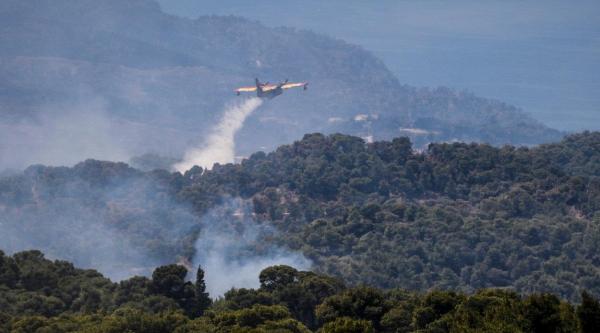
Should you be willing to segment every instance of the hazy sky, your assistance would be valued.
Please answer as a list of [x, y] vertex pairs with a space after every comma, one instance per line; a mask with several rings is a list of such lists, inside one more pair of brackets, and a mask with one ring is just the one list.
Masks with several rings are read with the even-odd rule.
[[600, 1], [438, 1], [362, 0], [298, 0], [263, 1], [231, 0], [211, 1], [189, 0], [159, 0], [164, 10], [170, 13], [190, 17], [213, 14], [242, 16], [259, 21], [268, 26], [289, 26], [312, 30], [361, 45], [381, 58], [403, 83], [418, 86], [447, 86], [471, 91], [481, 96], [499, 99], [521, 107], [550, 126], [565, 130], [600, 129]]

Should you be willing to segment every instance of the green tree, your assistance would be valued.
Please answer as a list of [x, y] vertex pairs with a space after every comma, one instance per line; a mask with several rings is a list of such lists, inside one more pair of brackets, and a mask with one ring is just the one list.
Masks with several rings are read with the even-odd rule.
[[501, 290], [482, 290], [477, 293], [469, 297], [457, 306], [455, 310], [452, 314], [451, 328], [450, 332], [496, 332], [501, 333], [522, 332], [524, 320], [522, 313], [521, 301], [518, 295], [513, 292]]
[[348, 289], [339, 294], [328, 297], [316, 308], [316, 315], [319, 321], [325, 323], [332, 321], [340, 317], [347, 317], [371, 321], [375, 329], [379, 329], [381, 317], [391, 308], [391, 304], [385, 301], [382, 293], [378, 290], [371, 287], [362, 286]]
[[367, 320], [355, 319], [347, 317], [339, 317], [334, 320], [327, 323], [321, 328], [320, 332], [323, 333], [371, 333], [375, 332], [375, 331], [371, 322]]
[[178, 265], [172, 264], [170, 265], [162, 266], [155, 269], [152, 275], [152, 282], [151, 286], [154, 293], [160, 294], [176, 300], [181, 299], [185, 296], [185, 287], [186, 283], [185, 278], [187, 271], [185, 267]]
[[584, 290], [581, 294], [582, 302], [577, 308], [577, 316], [579, 319], [581, 330], [584, 333], [600, 332], [600, 302]]
[[549, 294], [536, 294], [528, 296], [524, 301], [524, 316], [527, 322], [526, 326], [527, 330], [536, 333], [544, 333], [561, 332], [563, 324], [561, 318], [560, 301], [556, 296]]
[[208, 292], [206, 292], [206, 284], [204, 280], [204, 270], [199, 266], [198, 266], [196, 278], [195, 289], [195, 294], [197, 310], [197, 316], [201, 316], [208, 308], [211, 305], [212, 301], [209, 296]]
[[301, 323], [294, 320], [288, 310], [283, 306], [277, 305], [271, 306], [259, 305], [257, 304], [249, 308], [233, 311], [226, 311], [215, 314], [211, 319], [212, 324], [216, 327], [217, 331], [222, 332], [261, 332], [270, 331], [269, 328], [276, 332], [305, 333], [309, 332], [307, 328]]
[[8, 287], [14, 287], [18, 283], [19, 279], [19, 270], [13, 258], [5, 256], [4, 252], [0, 249], [0, 285], [4, 285]]
[[274, 291], [283, 288], [288, 285], [292, 283], [298, 282], [298, 271], [292, 267], [284, 265], [280, 265], [276, 266], [272, 266], [265, 269], [260, 272], [259, 277], [260, 284], [262, 289], [269, 291]]
[[152, 282], [151, 287], [154, 293], [168, 297], [176, 301], [179, 305], [185, 311], [188, 316], [193, 317], [198, 315], [199, 308], [197, 304], [196, 287], [190, 282], [185, 282], [185, 277], [187, 274], [187, 269], [184, 267], [179, 265], [171, 264], [172, 265], [162, 266], [155, 269], [152, 275]]
[[40, 316], [25, 316], [27, 317], [22, 317], [16, 320], [12, 325], [11, 332], [18, 333], [26, 333], [35, 332], [40, 329], [41, 329], [47, 325], [48, 319], [44, 317]]

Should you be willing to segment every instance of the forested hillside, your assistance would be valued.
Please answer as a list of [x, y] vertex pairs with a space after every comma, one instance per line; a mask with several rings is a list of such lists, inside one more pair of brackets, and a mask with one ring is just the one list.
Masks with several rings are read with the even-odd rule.
[[[498, 148], [477, 144], [432, 144], [425, 154], [412, 153], [410, 142], [403, 138], [366, 145], [360, 139], [341, 135], [309, 135], [293, 145], [281, 147], [271, 154], [256, 154], [240, 165], [216, 168], [191, 181], [191, 185], [183, 187], [179, 195], [201, 208], [208, 193], [232, 193], [253, 199], [255, 212], [282, 230], [280, 241], [313, 259], [316, 270], [343, 277], [353, 283], [365, 282], [383, 287], [403, 286], [410, 289], [449, 288], [469, 291], [484, 287], [512, 287], [521, 292], [550, 291], [575, 300], [580, 288], [586, 288], [597, 294], [600, 278], [598, 247], [600, 239], [600, 132], [570, 136], [560, 143], [540, 146], [532, 149], [508, 147]], [[216, 191], [213, 184], [221, 184]]]
[[[140, 172], [122, 163], [87, 161], [72, 168], [30, 167], [22, 174], [0, 179], [0, 221], [7, 232], [0, 236], [7, 251], [38, 247], [51, 252], [53, 257], [75, 260], [87, 267], [95, 267], [96, 262], [118, 261], [126, 276], [134, 274], [133, 263], [144, 262], [146, 267], [138, 267], [138, 272], [147, 272], [151, 267], [207, 254], [196, 253], [193, 242], [205, 227], [199, 218], [210, 211], [212, 221], [239, 231], [252, 222], [274, 229], [258, 235], [240, 251], [248, 256], [267, 252], [271, 245], [302, 254], [312, 261], [312, 270], [341, 278], [351, 285], [365, 283], [382, 288], [403, 288], [420, 291], [438, 289], [472, 292], [480, 288], [510, 288], [520, 293], [549, 292], [577, 302], [582, 288], [600, 296], [600, 132], [585, 132], [570, 136], [560, 142], [531, 148], [458, 143], [431, 144], [424, 153], [412, 151], [410, 140], [403, 138], [366, 144], [361, 138], [342, 135], [311, 134], [291, 145], [285, 145], [268, 154], [258, 152], [240, 164], [217, 165], [206, 172], [196, 167], [183, 174], [164, 171]], [[90, 241], [68, 234], [69, 230], [86, 230], [88, 224], [101, 231], [92, 234], [103, 235], [127, 245], [128, 253], [143, 255], [144, 260], [125, 260], [116, 254], [109, 258], [99, 258], [97, 252], [87, 251], [83, 260], [76, 254]], [[224, 205], [233, 197], [251, 205], [251, 213]], [[90, 237], [92, 241], [102, 242], [103, 237]], [[52, 224], [69, 227], [55, 230]]]
[[300, 271], [288, 266], [275, 266], [264, 269], [259, 275], [260, 287], [256, 289], [232, 289], [221, 298], [213, 301], [205, 290], [204, 271], [199, 266], [194, 282], [185, 279], [189, 272], [183, 266], [169, 265], [156, 268], [150, 278], [136, 276], [115, 284], [94, 270], [82, 270], [65, 261], [50, 261], [39, 251], [20, 252], [8, 257], [0, 251], [0, 332], [134, 332], [138, 333], [203, 332], [308, 332], [312, 331], [348, 333], [391, 332], [574, 332], [591, 333], [600, 328], [600, 302], [583, 290], [581, 304], [569, 303], [551, 294], [537, 294], [522, 296], [514, 292], [500, 289], [483, 289], [469, 295], [450, 291], [432, 291], [425, 293], [417, 293], [398, 288], [383, 290], [367, 286], [348, 287], [341, 280], [311, 272]]
[[414, 88], [400, 84], [403, 78], [396, 78], [381, 61], [360, 47], [311, 32], [287, 28], [267, 28], [259, 23], [236, 17], [202, 16], [193, 20], [166, 15], [153, 0], [118, 1], [114, 0], [51, 1], [47, 0], [9, 0], [0, 2], [1, 35], [0, 67], [0, 154], [14, 158], [0, 161], [0, 170], [9, 167], [20, 169], [34, 163], [70, 165], [89, 157], [126, 161], [131, 157], [150, 152], [177, 158], [190, 146], [202, 141], [221, 115], [224, 107], [236, 99], [232, 91], [238, 86], [252, 84], [254, 77], [273, 82], [287, 79], [311, 82], [307, 92], [292, 91], [262, 106], [239, 134], [239, 154], [246, 155], [259, 150], [270, 150], [281, 144], [292, 142], [308, 132], [345, 133], [360, 136], [372, 135], [378, 140], [410, 135], [419, 147], [431, 141], [459, 140], [487, 142], [493, 144], [532, 144], [557, 140], [563, 135], [535, 121], [516, 107], [445, 88]]

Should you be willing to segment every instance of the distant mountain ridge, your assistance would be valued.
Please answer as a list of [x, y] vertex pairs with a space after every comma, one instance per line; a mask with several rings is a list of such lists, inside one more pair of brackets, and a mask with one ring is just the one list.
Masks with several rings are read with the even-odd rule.
[[[23, 120], [45, 124], [40, 114], [69, 119], [63, 110], [68, 109], [75, 113], [89, 107], [90, 101], [96, 101], [110, 131], [99, 136], [115, 139], [103, 143], [107, 147], [117, 146], [124, 153], [95, 156], [93, 145], [83, 147], [75, 160], [91, 157], [112, 159], [152, 152], [179, 157], [186, 147], [197, 143], [218, 119], [225, 105], [235, 99], [231, 89], [251, 82], [255, 76], [270, 81], [288, 79], [311, 81], [307, 93], [291, 92], [268, 103], [249, 119], [239, 135], [239, 153], [244, 155], [259, 149], [269, 149], [297, 139], [307, 132], [341, 132], [380, 140], [408, 134], [419, 147], [432, 141], [483, 141], [495, 144], [534, 144], [558, 139], [562, 134], [535, 121], [515, 107], [442, 88], [436, 89], [417, 89], [400, 84], [382, 62], [360, 47], [310, 32], [286, 28], [273, 29], [238, 17], [204, 16], [191, 20], [164, 14], [156, 2], [149, 0], [120, 1], [112, 0], [90, 1], [8, 0], [0, 4], [1, 33], [0, 40], [4, 46], [0, 51], [0, 125], [5, 131], [1, 138], [7, 143], [32, 129], [22, 128]], [[0, 167], [22, 167], [35, 162], [54, 163], [50, 161], [23, 158], [19, 163], [3, 163]], [[6, 144], [0, 145], [0, 153], [10, 154], [16, 149]], [[21, 145], [40, 145], [38, 141]]]

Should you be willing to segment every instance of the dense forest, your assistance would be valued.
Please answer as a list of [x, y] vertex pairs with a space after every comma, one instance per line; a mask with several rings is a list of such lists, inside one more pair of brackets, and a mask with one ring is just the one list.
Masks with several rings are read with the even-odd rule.
[[[32, 166], [20, 174], [0, 179], [0, 222], [6, 232], [0, 236], [6, 252], [35, 248], [46, 251], [54, 258], [64, 258], [90, 268], [122, 270], [120, 276], [149, 273], [153, 267], [201, 256], [193, 244], [204, 228], [201, 217], [209, 212], [217, 223], [228, 227], [232, 235], [251, 221], [270, 228], [236, 253], [244, 257], [266, 253], [274, 246], [304, 255], [312, 264], [311, 270], [343, 279], [348, 285], [366, 284], [385, 289], [396, 288], [418, 291], [434, 289], [471, 293], [482, 288], [509, 288], [521, 294], [549, 292], [572, 302], [579, 302], [582, 289], [596, 297], [600, 296], [600, 132], [585, 132], [566, 137], [562, 142], [530, 148], [505, 146], [498, 148], [483, 144], [449, 143], [431, 144], [425, 152], [413, 151], [409, 139], [403, 138], [366, 144], [361, 138], [342, 135], [310, 134], [294, 144], [282, 146], [270, 154], [256, 153], [240, 164], [216, 165], [211, 171], [195, 167], [183, 174], [159, 170], [142, 172], [121, 163], [88, 160], [71, 168]], [[239, 212], [224, 204], [237, 197], [251, 207], [244, 221], [238, 219]], [[103, 234], [120, 241], [104, 243]], [[115, 252], [107, 258], [98, 258], [102, 253]], [[133, 254], [145, 255], [140, 262]], [[133, 267], [142, 261], [144, 267]]]
[[203, 269], [198, 266], [194, 283], [186, 278], [186, 267], [175, 265], [160, 266], [154, 270], [151, 278], [133, 277], [115, 284], [96, 271], [79, 269], [65, 261], [49, 261], [40, 251], [26, 251], [7, 256], [0, 251], [0, 332], [150, 332], [154, 333], [171, 332], [304, 332], [317, 331], [325, 333], [412, 332], [596, 332], [600, 327], [600, 302], [583, 290], [581, 304], [571, 304], [551, 294], [539, 293], [523, 296], [512, 291], [499, 289], [483, 289], [471, 294], [434, 290], [424, 293], [417, 293], [398, 288], [383, 290], [367, 286], [348, 287], [338, 279], [281, 265], [265, 268], [259, 275], [260, 287], [256, 289], [231, 289], [222, 297], [212, 300], [206, 292]]

